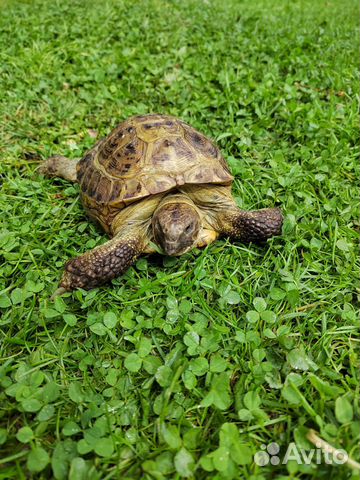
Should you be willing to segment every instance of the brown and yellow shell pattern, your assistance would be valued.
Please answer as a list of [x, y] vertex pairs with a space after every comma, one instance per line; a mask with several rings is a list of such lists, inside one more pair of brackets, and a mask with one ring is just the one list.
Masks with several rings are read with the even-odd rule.
[[101, 223], [107, 232], [116, 213], [130, 203], [155, 194], [164, 193], [179, 186], [190, 184], [230, 184], [233, 178], [230, 173], [226, 162], [217, 147], [206, 137], [182, 121], [172, 116], [155, 114], [132, 117], [120, 124], [105, 138], [99, 141], [78, 163], [77, 175], [81, 190], [82, 201], [89, 214]]

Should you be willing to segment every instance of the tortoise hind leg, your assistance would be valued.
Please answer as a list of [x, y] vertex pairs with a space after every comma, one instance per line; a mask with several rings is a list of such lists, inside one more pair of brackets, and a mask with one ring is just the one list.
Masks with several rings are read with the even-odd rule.
[[79, 160], [70, 159], [63, 156], [56, 155], [49, 158], [40, 166], [39, 171], [42, 175], [49, 177], [59, 177], [63, 178], [72, 182], [76, 182], [77, 180], [76, 166]]

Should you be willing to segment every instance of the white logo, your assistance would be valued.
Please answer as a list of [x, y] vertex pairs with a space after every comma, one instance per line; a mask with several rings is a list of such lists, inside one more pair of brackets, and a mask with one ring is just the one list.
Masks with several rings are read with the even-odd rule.
[[276, 455], [279, 453], [280, 449], [279, 445], [275, 441], [266, 446], [265, 444], [261, 445], [261, 451], [257, 452], [254, 456], [254, 462], [259, 466], [265, 466], [269, 464], [269, 461], [273, 465], [278, 465], [280, 462], [280, 458]]
[[[298, 448], [294, 442], [290, 442], [282, 459], [279, 457], [280, 447], [275, 441], [267, 445], [261, 445], [261, 451], [256, 452], [254, 456], [254, 461], [257, 466], [265, 466], [269, 464], [273, 465], [286, 464], [290, 460], [294, 461], [298, 464], [305, 464], [309, 465], [312, 461], [318, 464], [324, 463], [329, 464], [334, 464], [341, 465], [348, 461], [348, 456], [345, 450], [337, 449], [333, 451], [324, 450], [320, 448], [306, 450], [302, 448]], [[320, 444], [315, 446], [320, 447]]]

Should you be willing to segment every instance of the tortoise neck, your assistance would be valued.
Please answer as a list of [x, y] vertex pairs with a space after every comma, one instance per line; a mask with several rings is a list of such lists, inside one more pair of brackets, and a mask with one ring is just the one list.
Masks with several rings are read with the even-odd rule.
[[159, 193], [158, 195], [154, 195], [129, 205], [125, 208], [119, 211], [114, 218], [111, 224], [110, 235], [113, 236], [126, 233], [130, 229], [136, 228], [139, 229], [146, 230], [151, 223], [151, 219], [160, 202], [163, 195]]
[[197, 209], [195, 204], [188, 195], [179, 191], [175, 191], [171, 193], [170, 193], [162, 198], [162, 199], [159, 203], [157, 210], [165, 206], [166, 205], [183, 203], [188, 205], [196, 209]]

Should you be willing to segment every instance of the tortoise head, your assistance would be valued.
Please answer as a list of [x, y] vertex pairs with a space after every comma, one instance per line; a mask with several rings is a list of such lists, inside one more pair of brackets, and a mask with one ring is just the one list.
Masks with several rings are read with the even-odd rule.
[[186, 202], [177, 202], [173, 201], [159, 206], [154, 213], [152, 221], [153, 233], [155, 241], [163, 250], [168, 256], [178, 256], [190, 250], [197, 245], [198, 237], [201, 227], [201, 219], [197, 209]]

